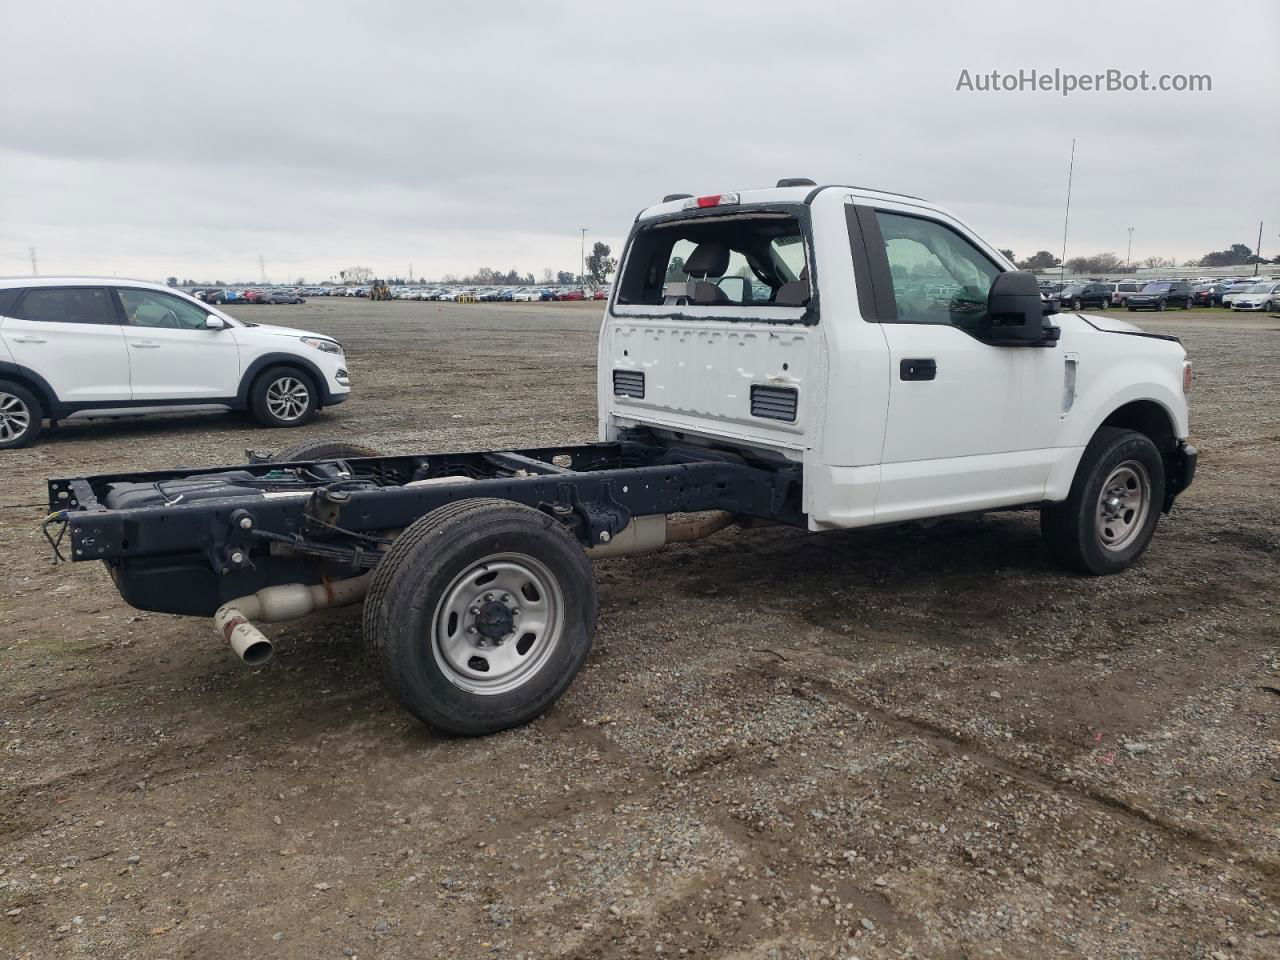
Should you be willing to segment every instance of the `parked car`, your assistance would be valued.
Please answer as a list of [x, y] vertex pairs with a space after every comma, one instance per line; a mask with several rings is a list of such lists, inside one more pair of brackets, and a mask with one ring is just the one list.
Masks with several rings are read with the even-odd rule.
[[262, 294], [260, 298], [257, 302], [268, 304], [302, 304], [306, 302], [303, 298], [289, 291], [269, 291]]
[[1125, 304], [1130, 295], [1140, 292], [1146, 284], [1145, 281], [1124, 280], [1116, 282], [1113, 286], [1111, 298], [1112, 305], [1121, 306]]
[[1126, 307], [1131, 311], [1146, 309], [1161, 311], [1172, 305], [1178, 305], [1185, 309], [1189, 309], [1192, 303], [1191, 284], [1185, 281], [1159, 281], [1146, 284], [1140, 292], [1130, 295], [1126, 301]]
[[351, 389], [343, 348], [336, 340], [320, 334], [265, 324], [247, 324], [180, 292], [157, 284], [115, 279], [30, 277], [0, 280], [0, 439], [0, 448], [24, 446], [39, 437], [43, 420], [132, 416], [142, 412], [249, 410], [267, 427], [296, 427], [308, 422], [319, 408], [345, 402]]
[[1271, 278], [1249, 278], [1235, 281], [1222, 295], [1222, 306], [1230, 308], [1238, 298], [1244, 295], [1254, 286]]
[[1112, 291], [1110, 285], [1102, 282], [1092, 282], [1083, 282], [1069, 283], [1061, 290], [1059, 297], [1064, 307], [1077, 311], [1085, 307], [1096, 307], [1103, 310], [1110, 305], [1112, 298]]
[[563, 290], [557, 294], [556, 299], [562, 301], [583, 301], [586, 297], [583, 290], [578, 288]]
[[1253, 284], [1234, 297], [1230, 307], [1234, 310], [1247, 311], [1259, 311], [1272, 312], [1280, 307], [1280, 283], [1273, 281], [1268, 281]]

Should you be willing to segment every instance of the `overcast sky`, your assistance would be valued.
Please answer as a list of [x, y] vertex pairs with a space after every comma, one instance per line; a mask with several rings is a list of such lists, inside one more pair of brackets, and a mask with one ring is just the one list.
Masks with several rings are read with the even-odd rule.
[[[0, 90], [0, 275], [28, 274], [33, 246], [42, 272], [257, 281], [261, 254], [271, 281], [320, 280], [356, 263], [386, 275], [464, 273], [486, 266], [536, 272], [577, 267], [580, 227], [618, 249], [637, 210], [669, 192], [706, 193], [772, 184], [781, 175], [870, 186], [926, 196], [951, 208], [989, 241], [1023, 256], [1041, 247], [1060, 253], [1070, 140], [1078, 137], [1068, 255], [1112, 251], [1123, 257], [1131, 225], [1135, 261], [1153, 255], [1188, 258], [1241, 241], [1252, 247], [1262, 218], [1264, 254], [1280, 253], [1280, 4], [1273, 2], [1044, 3], [802, 2], [398, 2], [25, 2], [6, 4]], [[1020, 69], [1210, 74], [1211, 93], [957, 92], [959, 76]]]

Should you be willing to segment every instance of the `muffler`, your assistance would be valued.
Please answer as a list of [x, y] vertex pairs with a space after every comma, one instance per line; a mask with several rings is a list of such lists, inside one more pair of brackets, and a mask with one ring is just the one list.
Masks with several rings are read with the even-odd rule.
[[224, 604], [215, 613], [213, 619], [216, 631], [245, 663], [256, 666], [266, 663], [273, 656], [273, 643], [250, 621], [275, 622], [297, 619], [319, 610], [353, 604], [362, 600], [367, 592], [372, 575], [371, 571], [357, 577], [311, 585], [291, 584], [272, 586]]

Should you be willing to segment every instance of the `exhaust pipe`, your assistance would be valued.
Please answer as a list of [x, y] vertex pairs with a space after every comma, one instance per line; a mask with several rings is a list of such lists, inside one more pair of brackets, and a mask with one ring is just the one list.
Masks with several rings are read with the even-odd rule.
[[313, 585], [291, 584], [272, 586], [224, 604], [214, 613], [213, 622], [219, 635], [245, 663], [254, 666], [265, 664], [273, 656], [273, 643], [250, 621], [277, 622], [301, 618], [317, 610], [349, 605], [361, 601], [366, 594], [372, 576], [370, 572], [357, 577]]
[[590, 547], [585, 551], [588, 557], [594, 560], [638, 555], [660, 551], [668, 543], [693, 541], [709, 536], [730, 526], [735, 522], [735, 515], [727, 511], [717, 511], [680, 521], [674, 521], [662, 514], [648, 515], [636, 517], [622, 530], [608, 542]]

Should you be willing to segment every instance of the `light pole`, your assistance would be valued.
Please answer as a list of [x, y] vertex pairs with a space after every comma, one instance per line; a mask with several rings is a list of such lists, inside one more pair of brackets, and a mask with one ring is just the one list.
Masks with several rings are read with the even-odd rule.
[[1126, 258], [1126, 271], [1127, 273], [1130, 265], [1134, 227], [1130, 226], [1128, 230], [1129, 237], [1128, 242], [1128, 248]]
[[581, 234], [580, 247], [580, 282], [585, 285], [585, 235], [588, 228], [584, 227], [580, 227]]

